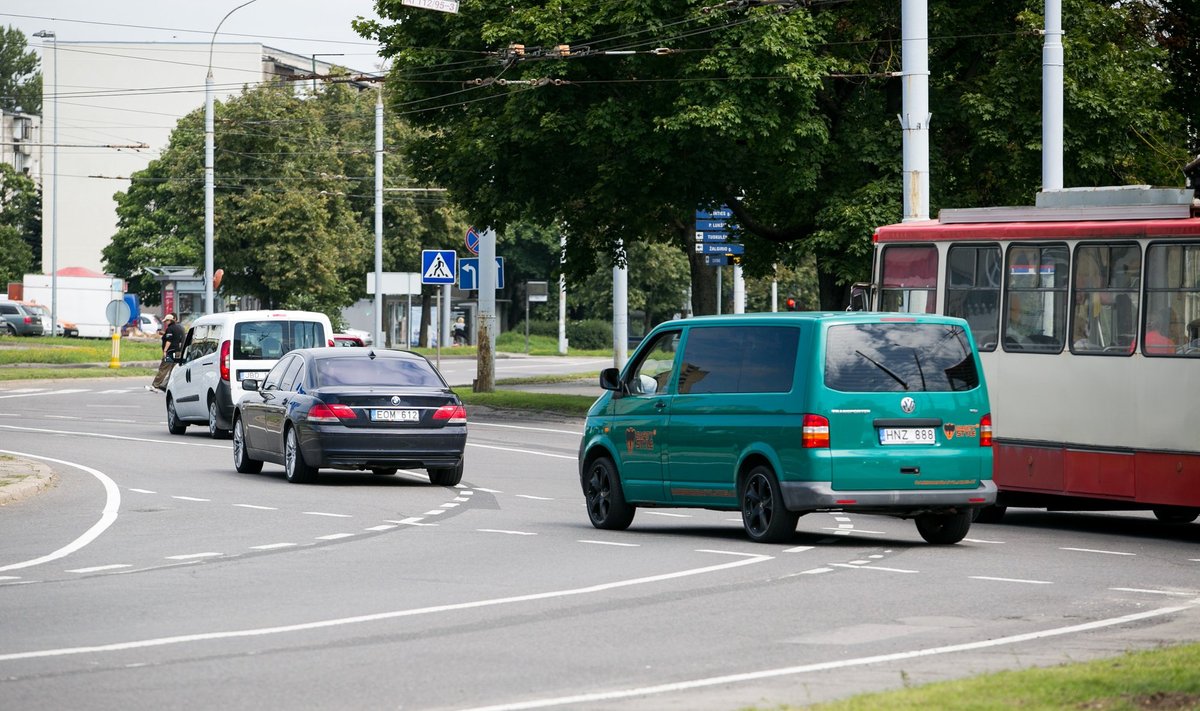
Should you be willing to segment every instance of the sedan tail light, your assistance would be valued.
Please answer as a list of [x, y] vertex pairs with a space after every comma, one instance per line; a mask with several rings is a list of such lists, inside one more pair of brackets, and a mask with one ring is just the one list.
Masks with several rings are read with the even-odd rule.
[[813, 414], [804, 414], [802, 422], [802, 448], [830, 448], [830, 435], [828, 419], [822, 416]]
[[462, 405], [445, 405], [440, 407], [433, 413], [433, 421], [444, 421], [448, 424], [467, 424], [467, 419], [465, 410]]
[[352, 408], [348, 406], [340, 404], [327, 404], [320, 402], [316, 402], [310, 409], [307, 414], [307, 420], [310, 422], [323, 423], [338, 423], [344, 420], [352, 420], [357, 418]]

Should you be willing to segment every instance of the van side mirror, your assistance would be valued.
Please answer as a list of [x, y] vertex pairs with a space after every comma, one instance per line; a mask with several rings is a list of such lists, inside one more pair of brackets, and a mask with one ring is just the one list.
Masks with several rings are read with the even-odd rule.
[[851, 284], [850, 295], [850, 302], [846, 310], [849, 311], [869, 311], [871, 288], [869, 283], [860, 283]]
[[599, 384], [602, 389], [620, 392], [622, 390], [620, 380], [620, 371], [616, 368], [606, 368], [600, 372], [599, 380]]

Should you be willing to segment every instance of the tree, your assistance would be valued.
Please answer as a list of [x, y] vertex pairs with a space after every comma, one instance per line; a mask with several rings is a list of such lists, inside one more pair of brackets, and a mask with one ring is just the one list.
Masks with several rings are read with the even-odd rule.
[[[374, 218], [374, 94], [335, 83], [314, 96], [298, 97], [288, 88], [268, 85], [255, 88], [216, 106], [214, 264], [225, 271], [223, 290], [229, 294], [255, 296], [271, 307], [316, 309], [339, 319], [341, 309], [366, 293], [364, 275], [372, 265]], [[187, 265], [203, 270], [203, 114], [199, 109], [180, 120], [163, 155], [134, 176], [129, 190], [118, 194], [118, 231], [104, 253], [106, 269], [132, 280], [150, 303], [158, 297], [150, 266]], [[441, 242], [450, 239], [454, 219], [444, 204], [429, 204], [404, 192], [385, 202], [385, 270], [415, 271], [418, 245], [435, 233]], [[397, 188], [407, 183], [400, 160], [384, 162], [388, 178]], [[410, 130], [394, 121], [387, 126], [388, 136], [401, 141]]]
[[0, 110], [11, 112], [18, 108], [26, 113], [40, 115], [42, 94], [41, 75], [38, 69], [39, 59], [36, 53], [27, 49], [27, 41], [25, 35], [17, 28], [9, 26], [0, 30]]
[[[500, 227], [521, 219], [547, 224], [569, 218], [572, 254], [601, 256], [572, 260], [568, 267], [581, 276], [613, 263], [616, 240], [670, 243], [689, 254], [696, 311], [714, 311], [714, 282], [692, 249], [692, 215], [695, 208], [729, 204], [742, 228], [750, 275], [764, 277], [777, 265], [815, 259], [822, 307], [843, 307], [850, 282], [867, 277], [873, 227], [899, 220], [901, 208], [900, 142], [899, 5], [892, 0], [864, 0], [854, 3], [703, 4], [689, 0], [636, 4], [600, 4], [577, 0], [518, 7], [499, 0], [472, 2], [471, 11], [449, 16], [403, 6], [400, 0], [381, 0], [377, 10], [391, 24], [358, 21], [360, 34], [378, 39], [393, 60], [394, 104], [427, 132], [410, 147], [418, 174], [449, 188], [475, 222]], [[1029, 202], [1040, 183], [1040, 16], [1040, 2], [1009, 0], [983, 4], [930, 2], [931, 98], [935, 118], [931, 207]], [[1066, 0], [1068, 185], [1176, 181], [1183, 149], [1180, 121], [1166, 102], [1165, 55], [1146, 28], [1146, 16], [1157, 4]]]
[[17, 172], [8, 164], [0, 163], [0, 285], [10, 281], [21, 281], [24, 274], [40, 268], [41, 234], [41, 204], [40, 193], [35, 183], [28, 177]]

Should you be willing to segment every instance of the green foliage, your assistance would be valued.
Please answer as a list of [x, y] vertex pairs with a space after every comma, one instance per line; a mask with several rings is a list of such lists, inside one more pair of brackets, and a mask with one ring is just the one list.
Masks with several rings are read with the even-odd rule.
[[569, 323], [567, 327], [568, 344], [571, 349], [594, 350], [611, 349], [613, 344], [613, 331], [611, 321], [597, 320], [583, 320]]
[[7, 163], [0, 163], [0, 285], [10, 281], [21, 281], [24, 274], [40, 268], [41, 244], [41, 206], [40, 191], [32, 179], [18, 172]]
[[7, 225], [0, 225], [0, 286], [14, 281], [20, 282], [24, 274], [30, 271], [30, 267], [32, 263], [32, 253], [16, 229]]
[[11, 112], [19, 107], [25, 114], [41, 115], [42, 86], [38, 55], [34, 51], [27, 48], [27, 39], [22, 31], [11, 25], [0, 29], [0, 110]]

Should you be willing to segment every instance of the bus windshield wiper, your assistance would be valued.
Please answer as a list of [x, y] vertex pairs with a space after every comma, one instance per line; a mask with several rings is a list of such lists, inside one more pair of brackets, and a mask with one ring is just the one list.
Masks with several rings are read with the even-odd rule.
[[912, 349], [912, 352], [922, 384], [922, 391], [927, 391], [928, 389], [919, 357], [916, 349]]
[[880, 369], [897, 382], [907, 391], [909, 387], [905, 380], [900, 377], [894, 372], [882, 364], [858, 350], [853, 351], [861, 357], [865, 359]]

